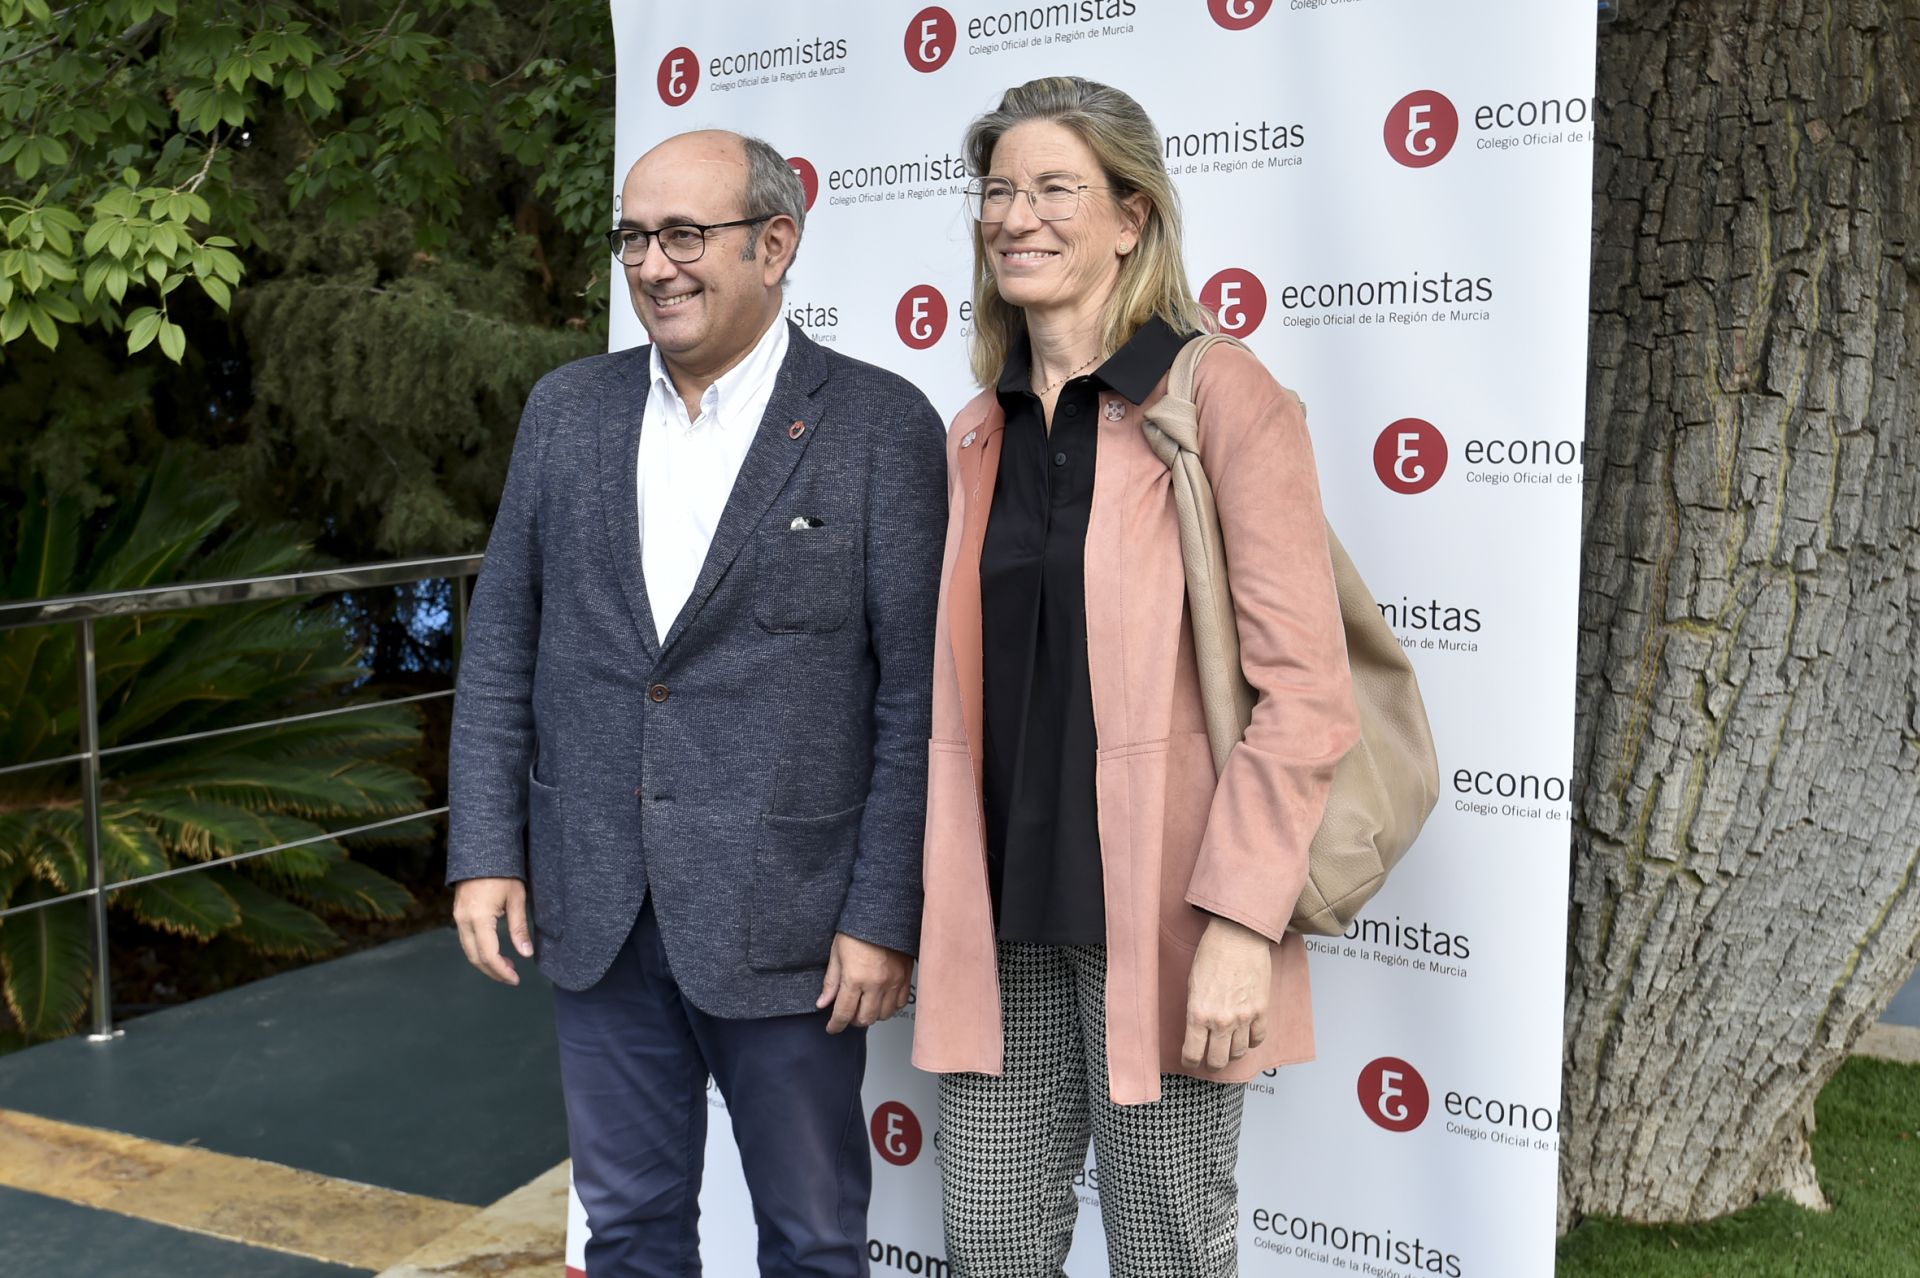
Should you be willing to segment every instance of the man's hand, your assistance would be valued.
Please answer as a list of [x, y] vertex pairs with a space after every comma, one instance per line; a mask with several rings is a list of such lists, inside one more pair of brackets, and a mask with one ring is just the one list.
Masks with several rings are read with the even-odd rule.
[[504, 914], [515, 950], [523, 957], [532, 958], [533, 946], [528, 924], [526, 886], [518, 877], [487, 877], [464, 880], [455, 885], [454, 918], [462, 948], [469, 962], [490, 977], [502, 983], [517, 986], [520, 980], [512, 962], [501, 954], [498, 935], [498, 921]]
[[1191, 1068], [1204, 1065], [1219, 1070], [1265, 1040], [1271, 993], [1271, 943], [1265, 936], [1231, 920], [1213, 916], [1198, 945], [1190, 973], [1186, 1032], [1182, 1049], [1182, 1062]]
[[817, 1008], [834, 1007], [827, 1026], [828, 1033], [839, 1033], [850, 1024], [864, 1028], [894, 1015], [905, 1004], [914, 957], [841, 933], [836, 932]]

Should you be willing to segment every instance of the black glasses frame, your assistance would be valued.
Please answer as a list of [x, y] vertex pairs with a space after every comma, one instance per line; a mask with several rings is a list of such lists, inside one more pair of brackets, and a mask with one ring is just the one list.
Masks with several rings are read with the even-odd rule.
[[[651, 230], [633, 226], [616, 227], [606, 232], [604, 237], [614, 256], [624, 265], [638, 265], [644, 262], [651, 245], [665, 232], [680, 230], [692, 230], [700, 233], [698, 249], [691, 257], [680, 257], [661, 240], [662, 253], [670, 260], [680, 264], [690, 264], [704, 257], [707, 242], [714, 232], [737, 227], [754, 225], [768, 221], [779, 215], [771, 213], [752, 217], [712, 224], [674, 223]], [[640, 236], [640, 257], [630, 260], [622, 253], [621, 237]]]

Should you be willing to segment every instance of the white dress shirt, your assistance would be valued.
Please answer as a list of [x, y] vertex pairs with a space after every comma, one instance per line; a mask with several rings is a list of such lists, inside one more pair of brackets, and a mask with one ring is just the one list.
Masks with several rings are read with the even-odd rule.
[[761, 423], [789, 345], [788, 325], [778, 316], [750, 353], [703, 392], [697, 417], [690, 422], [684, 402], [673, 385], [657, 345], [651, 353], [651, 379], [638, 450], [637, 481], [642, 567], [650, 608], [661, 643], [688, 600], [741, 467]]

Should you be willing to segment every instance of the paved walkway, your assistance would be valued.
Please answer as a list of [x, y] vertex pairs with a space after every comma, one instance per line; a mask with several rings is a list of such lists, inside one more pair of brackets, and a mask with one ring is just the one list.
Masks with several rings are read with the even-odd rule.
[[0, 1230], [7, 1273], [199, 1278], [310, 1278], [381, 1272], [562, 1162], [566, 1154], [548, 988], [526, 963], [520, 989], [495, 986], [468, 968], [449, 930], [441, 930], [287, 974], [126, 1023], [125, 1037], [105, 1046], [72, 1037], [0, 1058]]
[[[0, 1225], [5, 1273], [152, 1278], [423, 1278], [476, 1274], [499, 1278], [557, 1278], [562, 1273], [566, 1192], [564, 1116], [560, 1104], [549, 989], [527, 963], [519, 990], [493, 985], [470, 971], [449, 931], [436, 931], [128, 1022], [125, 1037], [107, 1046], [70, 1038], [0, 1058]], [[1920, 977], [1915, 977], [1858, 1047], [1864, 1053], [1920, 1063]]]

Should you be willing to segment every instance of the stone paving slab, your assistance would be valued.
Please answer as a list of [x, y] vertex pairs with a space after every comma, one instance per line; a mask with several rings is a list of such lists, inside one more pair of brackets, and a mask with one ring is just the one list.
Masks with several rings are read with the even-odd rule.
[[559, 1278], [564, 1269], [570, 1163], [562, 1163], [515, 1193], [475, 1215], [380, 1274], [379, 1278], [452, 1278], [483, 1274], [488, 1278]]
[[98, 1045], [76, 1036], [0, 1057], [0, 1107], [174, 1145], [189, 1145], [431, 1198], [483, 1207], [508, 1194], [567, 1156], [549, 986], [527, 962], [518, 989], [497, 985], [470, 969], [449, 927], [301, 969], [127, 1022], [123, 1039]]

